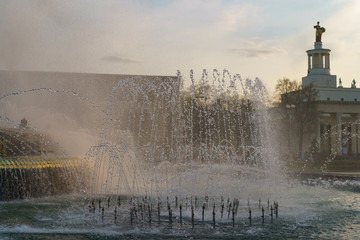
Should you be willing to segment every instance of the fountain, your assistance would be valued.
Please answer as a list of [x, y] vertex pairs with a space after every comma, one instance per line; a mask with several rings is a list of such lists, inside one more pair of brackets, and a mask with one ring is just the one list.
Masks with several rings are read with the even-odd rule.
[[[92, 185], [92, 193], [136, 195], [142, 194], [155, 195], [205, 195], [214, 193], [226, 195], [228, 191], [242, 191], [242, 181], [252, 181], [258, 178], [267, 182], [279, 175], [276, 162], [269, 158], [271, 149], [265, 147], [267, 139], [264, 87], [259, 80], [253, 81], [242, 81], [239, 75], [231, 76], [226, 70], [222, 75], [215, 70], [211, 79], [205, 71], [200, 83], [196, 84], [191, 74], [191, 86], [186, 90], [182, 85], [182, 78], [179, 74], [177, 83], [170, 85], [166, 83], [156, 84], [147, 81], [146, 86], [140, 86], [129, 79], [120, 82], [114, 87], [109, 102], [99, 144], [91, 148], [86, 157], [95, 163]], [[222, 177], [222, 183], [218, 183], [218, 177]], [[190, 182], [198, 182], [196, 186]], [[219, 185], [226, 184], [226, 188]]]
[[[165, 79], [153, 79], [127, 77], [115, 84], [108, 95], [107, 104], [102, 106], [95, 104], [86, 97], [71, 90], [55, 90], [51, 88], [42, 88], [10, 93], [0, 96], [0, 105], [12, 98], [34, 94], [58, 94], [66, 99], [70, 94], [73, 100], [85, 105], [102, 118], [96, 143], [89, 146], [81, 161], [86, 165], [91, 177], [86, 179], [87, 186], [77, 187], [72, 194], [48, 195], [44, 198], [29, 195], [26, 199], [0, 203], [0, 234], [17, 238], [30, 237], [35, 239], [49, 236], [67, 238], [80, 237], [95, 238], [185, 238], [189, 237], [212, 238], [288, 239], [302, 237], [306, 238], [355, 237], [358, 228], [360, 206], [356, 200], [359, 195], [358, 191], [335, 187], [327, 179], [293, 178], [285, 169], [285, 165], [271, 146], [272, 130], [269, 124], [270, 116], [267, 112], [268, 95], [264, 86], [260, 80], [243, 79], [226, 71], [221, 72], [214, 70], [211, 74], [204, 70], [198, 82], [191, 70], [189, 78], [178, 73], [176, 77]], [[14, 125], [4, 110], [1, 119], [4, 124]], [[360, 183], [354, 179], [354, 184]], [[57, 154], [62, 157], [67, 155]]]
[[32, 130], [27, 127], [27, 121], [24, 117], [17, 128], [0, 128], [0, 156], [1, 160], [0, 167], [0, 201], [7, 201], [17, 199], [22, 199], [34, 197], [40, 197], [52, 194], [68, 193], [73, 191], [73, 189], [79, 188], [85, 186], [75, 179], [77, 175], [85, 177], [80, 161], [59, 154], [58, 150], [48, 137], [44, 135]]

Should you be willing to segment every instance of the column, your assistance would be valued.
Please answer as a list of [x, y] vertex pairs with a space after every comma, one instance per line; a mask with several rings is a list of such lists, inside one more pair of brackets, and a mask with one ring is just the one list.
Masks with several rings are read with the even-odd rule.
[[308, 55], [308, 70], [312, 69], [311, 68], [311, 57], [312, 56]]
[[312, 69], [313, 69], [315, 65], [314, 64], [314, 58], [315, 60], [314, 56], [316, 55], [312, 54]]
[[352, 114], [351, 119], [351, 142], [352, 148], [351, 155], [354, 157], [358, 156], [357, 155], [357, 131], [356, 116], [353, 116]]
[[356, 133], [356, 147], [355, 145], [356, 151], [356, 159], [359, 160], [360, 160], [359, 158], [360, 152], [360, 116], [359, 112], [356, 116], [356, 123], [354, 125]]
[[315, 118], [316, 118], [315, 121], [315, 136], [316, 142], [317, 142], [319, 147], [318, 150], [320, 153], [321, 147], [321, 141], [320, 134], [321, 136], [320, 129], [320, 114], [317, 114]]
[[337, 125], [336, 119], [336, 115], [332, 114], [331, 115], [330, 123], [331, 125], [331, 132], [330, 136], [331, 140], [331, 150], [332, 152], [337, 150], [337, 133], [336, 135], [337, 130], [336, 123]]
[[329, 69], [329, 54], [326, 54], [325, 57], [325, 68], [328, 69]]
[[337, 121], [336, 130], [337, 142], [336, 140], [337, 146], [337, 155], [342, 155], [342, 113], [337, 113], [336, 116]]
[[318, 54], [319, 58], [319, 68], [322, 68], [322, 54], [320, 53]]

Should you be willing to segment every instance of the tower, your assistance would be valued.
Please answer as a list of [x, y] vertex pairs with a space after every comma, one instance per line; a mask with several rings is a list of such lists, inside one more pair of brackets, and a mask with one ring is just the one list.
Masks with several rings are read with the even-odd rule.
[[316, 30], [315, 34], [315, 38], [314, 49], [307, 50], [308, 60], [308, 71], [307, 76], [302, 78], [302, 86], [304, 87], [313, 84], [317, 88], [336, 88], [336, 75], [330, 75], [330, 49], [326, 49], [322, 48], [322, 44], [321, 39], [322, 35], [325, 31], [325, 28], [320, 26], [318, 21], [314, 27]]

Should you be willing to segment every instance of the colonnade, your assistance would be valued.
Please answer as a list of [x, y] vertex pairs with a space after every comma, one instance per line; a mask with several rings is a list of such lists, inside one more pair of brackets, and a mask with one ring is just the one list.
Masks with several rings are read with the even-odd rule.
[[308, 54], [308, 69], [321, 68], [329, 69], [330, 67], [330, 58], [328, 53], [324, 54], [325, 53], [310, 53], [312, 54]]
[[329, 152], [331, 149], [336, 151], [338, 155], [346, 155], [359, 156], [360, 150], [360, 113], [341, 113], [322, 113], [317, 115], [315, 123], [315, 133], [316, 139], [320, 147], [319, 151], [322, 152], [322, 151]]

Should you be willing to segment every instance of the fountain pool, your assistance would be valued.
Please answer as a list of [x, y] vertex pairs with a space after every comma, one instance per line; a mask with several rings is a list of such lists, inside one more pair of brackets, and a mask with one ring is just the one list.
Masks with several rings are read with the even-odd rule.
[[[211, 73], [203, 72], [200, 81], [196, 81], [192, 70], [187, 81], [179, 72], [177, 77], [168, 79], [126, 77], [112, 86], [105, 105], [97, 105], [90, 101], [91, 96], [82, 96], [74, 90], [56, 90], [47, 86], [23, 91], [10, 92], [0, 97], [2, 123], [15, 126], [13, 119], [20, 110], [31, 109], [20, 113], [29, 113], [33, 122], [39, 121], [38, 132], [45, 132], [56, 139], [56, 134], [67, 132], [73, 134], [77, 130], [67, 131], [62, 123], [81, 121], [82, 131], [91, 137], [96, 131], [96, 143], [89, 144], [82, 160], [88, 171], [86, 180], [75, 179], [74, 182], [87, 182], [72, 194], [44, 193], [38, 198], [29, 197], [23, 200], [0, 202], [0, 239], [42, 239], [46, 238], [79, 239], [189, 238], [200, 239], [218, 238], [233, 239], [355, 239], [360, 229], [359, 179], [294, 178], [288, 174], [272, 145], [274, 141], [267, 106], [268, 96], [260, 80], [244, 80], [238, 75], [231, 75], [226, 69], [221, 73], [215, 70]], [[74, 102], [71, 112], [58, 107], [56, 99]], [[43, 120], [45, 116], [55, 115], [62, 119], [53, 127]], [[42, 104], [41, 112], [33, 106], [35, 101], [40, 104], [50, 97], [55, 104], [48, 102], [44, 105], [51, 108], [48, 113]], [[96, 119], [102, 118], [101, 124], [89, 124], [95, 114]], [[83, 105], [88, 106], [92, 114], [85, 113]], [[79, 146], [79, 141], [68, 145]], [[16, 104], [18, 98], [26, 100]], [[13, 179], [19, 179], [17, 175], [12, 174]], [[15, 145], [19, 153], [22, 149]], [[54, 127], [61, 131], [52, 131]]]
[[[359, 191], [347, 190], [339, 188], [342, 182], [332, 185], [328, 182], [323, 181], [321, 185], [296, 184], [287, 186], [287, 194], [277, 197], [280, 204], [278, 218], [272, 220], [266, 208], [265, 219], [263, 224], [257, 201], [250, 201], [250, 205], [253, 209], [252, 220], [252, 226], [249, 225], [247, 207], [240, 207], [236, 217], [234, 228], [226, 215], [221, 219], [219, 206], [217, 210], [216, 225], [213, 229], [211, 211], [206, 209], [204, 224], [201, 218], [201, 206], [195, 210], [195, 223], [194, 230], [191, 226], [191, 210], [184, 207], [183, 224], [179, 224], [179, 210], [174, 210], [172, 229], [169, 225], [166, 206], [161, 209], [161, 224], [157, 222], [157, 213], [154, 213], [153, 220], [150, 226], [146, 216], [143, 221], [139, 215], [131, 227], [128, 199], [122, 197], [122, 203], [117, 214], [117, 224], [114, 219], [114, 210], [117, 197], [112, 195], [110, 208], [107, 208], [106, 197], [102, 197], [105, 204], [104, 219], [97, 208], [94, 213], [88, 211], [89, 200], [86, 196], [74, 195], [66, 195], [59, 197], [50, 197], [39, 199], [31, 199], [20, 201], [4, 202], [0, 203], [0, 239], [45, 239], [49, 238], [74, 239], [135, 239], [140, 238], [163, 239], [185, 239], [189, 238], [200, 239], [288, 239], [357, 239], [360, 228], [360, 216]], [[360, 181], [353, 181], [353, 184], [360, 184]], [[306, 182], [314, 182], [314, 180], [308, 180]], [[170, 203], [174, 205], [174, 200]]]

